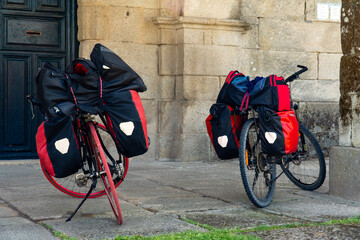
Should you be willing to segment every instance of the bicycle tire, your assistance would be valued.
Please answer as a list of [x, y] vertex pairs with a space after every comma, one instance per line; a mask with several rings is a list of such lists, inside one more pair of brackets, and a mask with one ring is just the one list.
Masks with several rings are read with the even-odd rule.
[[323, 183], [325, 179], [326, 175], [326, 165], [323, 153], [317, 140], [306, 127], [299, 123], [299, 131], [304, 137], [305, 143], [310, 143], [311, 145], [307, 144], [306, 151], [304, 155], [301, 138], [299, 139], [298, 150], [293, 156], [296, 156], [300, 159], [296, 160], [292, 160], [287, 164], [282, 164], [280, 165], [284, 172], [287, 177], [297, 186], [304, 190], [312, 191], [318, 189]]
[[[82, 168], [76, 173], [64, 178], [56, 178], [50, 175], [46, 170], [41, 162], [40, 162], [42, 170], [47, 179], [55, 188], [64, 193], [70, 196], [79, 198], [83, 198], [86, 196], [87, 192], [91, 184], [90, 180], [84, 187], [78, 187], [75, 179], [76, 175], [83, 172]], [[123, 179], [124, 179], [128, 171], [129, 159], [124, 156], [118, 154], [117, 151], [110, 151], [110, 154], [114, 156], [115, 155], [122, 159], [124, 167]], [[103, 124], [97, 124], [97, 129], [100, 130], [100, 134], [99, 134], [101, 138], [107, 138], [112, 139], [110, 135]], [[89, 198], [96, 198], [105, 195], [105, 189], [100, 191], [95, 191], [90, 194]], [[108, 141], [104, 140], [105, 144], [110, 144], [110, 147], [106, 146], [106, 148], [110, 148], [112, 149], [116, 148], [115, 144], [112, 140]], [[120, 179], [114, 179], [115, 187], [117, 187], [124, 181]]]
[[261, 143], [258, 126], [256, 130], [254, 118], [250, 118], [244, 124], [240, 134], [239, 149], [239, 163], [241, 176], [245, 191], [250, 201], [256, 206], [260, 208], [267, 207], [272, 201], [275, 189], [276, 168], [275, 164], [268, 164], [261, 150]]
[[92, 122], [89, 122], [88, 125], [89, 126], [92, 138], [92, 143], [94, 148], [94, 152], [97, 160], [97, 165], [99, 172], [105, 171], [106, 174], [101, 174], [101, 178], [107, 198], [108, 198], [110, 205], [116, 218], [118, 224], [123, 224], [123, 217], [118, 196], [116, 190], [113, 180], [113, 175], [110, 170], [107, 160], [96, 130]]

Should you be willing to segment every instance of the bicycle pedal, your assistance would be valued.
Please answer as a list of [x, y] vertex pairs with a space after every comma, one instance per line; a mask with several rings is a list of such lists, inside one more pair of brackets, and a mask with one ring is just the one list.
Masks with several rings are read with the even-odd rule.
[[77, 186], [82, 187], [86, 186], [87, 184], [87, 179], [83, 173], [80, 173], [75, 176], [75, 181], [77, 185]]

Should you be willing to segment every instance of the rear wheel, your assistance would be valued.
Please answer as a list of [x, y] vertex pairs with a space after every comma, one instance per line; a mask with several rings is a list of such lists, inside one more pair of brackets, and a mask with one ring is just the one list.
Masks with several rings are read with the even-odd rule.
[[298, 145], [297, 152], [288, 156], [284, 157], [283, 164], [280, 165], [284, 171], [287, 177], [297, 186], [305, 190], [314, 190], [320, 187], [323, 183], [325, 179], [326, 175], [326, 166], [324, 156], [319, 144], [313, 135], [301, 124], [299, 124], [299, 128], [300, 136]]
[[[87, 162], [85, 162], [83, 168], [76, 173], [64, 178], [56, 178], [50, 175], [45, 169], [42, 163], [41, 164], [42, 169], [44, 174], [50, 183], [56, 188], [62, 192], [73, 197], [84, 198], [89, 190], [91, 185], [91, 181], [86, 178], [89, 173], [89, 167]], [[103, 125], [97, 123], [97, 129], [101, 140], [103, 144], [103, 148], [105, 152], [106, 158], [110, 169], [122, 169], [122, 177], [116, 174], [113, 175], [113, 180], [116, 188], [118, 187], [126, 176], [128, 168], [128, 158], [121, 155], [117, 152], [116, 146], [109, 133]], [[101, 190], [92, 192], [89, 198], [94, 198], [102, 196], [105, 194], [105, 190]], [[111, 159], [114, 159], [116, 162], [115, 165]]]
[[259, 126], [255, 127], [255, 122], [253, 117], [245, 122], [240, 135], [239, 150], [239, 160], [241, 177], [247, 196], [254, 205], [260, 208], [268, 206], [271, 202], [274, 194], [275, 188], [276, 168], [275, 164], [268, 164], [265, 156], [261, 149], [261, 142], [259, 132]]

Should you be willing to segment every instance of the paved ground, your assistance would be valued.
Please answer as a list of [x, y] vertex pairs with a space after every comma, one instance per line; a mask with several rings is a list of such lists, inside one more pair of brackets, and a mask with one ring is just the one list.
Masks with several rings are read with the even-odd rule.
[[[143, 161], [135, 160], [131, 161], [129, 171], [125, 181], [118, 189], [124, 216], [124, 224], [120, 226], [116, 224], [106, 197], [88, 200], [71, 222], [65, 223], [66, 219], [79, 203], [79, 199], [69, 197], [53, 188], [43, 175], [38, 162], [33, 160], [25, 161], [0, 161], [0, 239], [58, 239], [40, 223], [51, 225], [55, 230], [80, 239], [98, 239], [113, 238], [118, 235], [135, 235], [139, 234], [148, 235], [181, 231], [200, 228], [181, 220], [185, 217], [215, 227], [240, 227], [245, 228], [260, 225], [275, 225], [296, 222], [317, 222], [360, 215], [360, 201], [354, 202], [341, 199], [328, 195], [328, 180], [319, 190], [312, 192], [302, 191], [290, 183], [284, 176], [278, 180], [274, 199], [270, 206], [264, 209], [257, 209], [249, 201], [243, 189], [237, 161], [217, 162], [210, 163], [198, 162], [175, 162]], [[360, 239], [360, 227], [349, 225], [345, 226], [334, 225], [270, 231], [254, 233], [264, 239]]]

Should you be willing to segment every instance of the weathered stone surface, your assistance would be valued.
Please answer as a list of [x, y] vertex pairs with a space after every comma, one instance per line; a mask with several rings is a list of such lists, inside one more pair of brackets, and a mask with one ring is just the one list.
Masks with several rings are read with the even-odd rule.
[[177, 58], [177, 56], [176, 49], [177, 51], [176, 46], [170, 45], [163, 45], [159, 47], [159, 74], [162, 75], [175, 75], [177, 64], [178, 61], [182, 60]]
[[245, 33], [242, 33], [238, 31], [234, 31], [214, 30], [205, 30], [204, 35], [204, 44], [216, 45], [225, 46], [236, 46], [244, 48], [256, 48], [257, 46], [257, 26], [253, 25], [250, 30]]
[[356, 201], [360, 201], [360, 178], [357, 176], [360, 171], [360, 148], [344, 147], [331, 147], [330, 157], [329, 180], [330, 189], [329, 193], [333, 195], [352, 200]]
[[158, 131], [158, 113], [159, 115], [158, 109], [158, 105], [157, 101], [144, 99], [143, 98], [142, 103], [144, 108], [147, 124], [148, 132], [153, 133], [157, 133]]
[[188, 134], [202, 134], [206, 133], [205, 119], [209, 114], [209, 110], [214, 101], [205, 100], [203, 101], [187, 101], [183, 103], [182, 104], [182, 109], [181, 111], [183, 115], [182, 117], [181, 124], [181, 130], [180, 128], [181, 133]]
[[77, 17], [78, 17], [78, 41], [93, 40], [104, 40], [108, 38], [108, 28], [106, 27], [109, 23], [109, 8], [105, 6], [100, 7], [97, 5], [84, 5], [79, 8]]
[[183, 29], [179, 29], [176, 31], [177, 37], [177, 43], [192, 44], [203, 44], [204, 42], [204, 30], [202, 29], [191, 29], [181, 28]]
[[277, 18], [296, 19], [300, 20], [305, 18], [304, 17], [305, 1], [292, 0], [288, 0], [285, 5], [282, 1], [274, 1], [252, 0], [241, 0], [241, 6], [240, 10], [241, 12], [241, 16], [254, 16], [264, 18]]
[[351, 136], [351, 132], [352, 128], [351, 125], [347, 126], [345, 126], [339, 122], [339, 146], [344, 147], [352, 147]]
[[159, 79], [159, 84], [160, 98], [165, 99], [174, 99], [175, 97], [175, 87], [176, 77], [172, 76], [164, 76]]
[[341, 38], [342, 50], [344, 54], [354, 54], [355, 50], [354, 48], [355, 44], [354, 39], [354, 33], [355, 5], [352, 3], [343, 4], [345, 3], [342, 4], [341, 17]]
[[305, 127], [309, 129], [312, 134], [316, 137], [325, 155], [328, 156], [330, 147], [334, 145], [338, 145], [339, 139], [338, 140], [339, 132], [339, 121], [338, 123], [339, 115], [339, 107], [337, 102], [332, 103], [328, 102], [303, 102], [299, 104], [299, 110], [298, 110], [300, 122], [302, 122]]
[[179, 137], [178, 143], [179, 141], [179, 143], [175, 151], [176, 151], [176, 159], [183, 161], [201, 161], [205, 159], [209, 159], [209, 150], [210, 140], [207, 134], [180, 134]]
[[195, 76], [189, 76], [187, 75], [183, 77], [183, 93], [184, 99], [189, 100], [216, 100], [217, 97], [219, 92], [219, 78], [217, 77]]
[[340, 77], [340, 60], [342, 56], [342, 54], [332, 54], [322, 53], [324, 54], [319, 54], [319, 79], [330, 79], [334, 80], [336, 79], [338, 81]]
[[218, 18], [222, 19], [231, 18], [238, 18], [240, 11], [240, 6], [241, 2], [234, 0], [212, 1], [214, 0], [183, 0], [183, 16], [197, 17], [208, 18]]
[[259, 44], [261, 49], [268, 49], [286, 51], [294, 51], [327, 52], [340, 53], [341, 49], [340, 38], [341, 38], [340, 29], [340, 24], [338, 23], [312, 22], [296, 21], [268, 18], [264, 18], [259, 20]]
[[181, 118], [182, 114], [181, 109], [181, 104], [176, 101], [161, 101], [159, 104], [159, 132], [161, 133], [172, 134], [176, 135], [180, 130]]
[[339, 101], [340, 96], [339, 87], [339, 80], [296, 80], [291, 83], [291, 94], [293, 100], [298, 101], [309, 101], [328, 102], [332, 101], [335, 102]]
[[[117, 6], [130, 7], [135, 8], [133, 7], [148, 8], [158, 8], [158, 0], [149, 0], [145, 1], [141, 0], [124, 0], [120, 1], [116, 0], [79, 0], [77, 1], [78, 5], [84, 5], [88, 4], [99, 5], [107, 5], [113, 7]], [[163, 1], [165, 0], [161, 0]]]
[[159, 137], [159, 154], [158, 159], [161, 160], [171, 160], [176, 159], [176, 153], [175, 149], [178, 148], [178, 142], [175, 140], [177, 139], [173, 133], [168, 133], [170, 134], [161, 134]]

